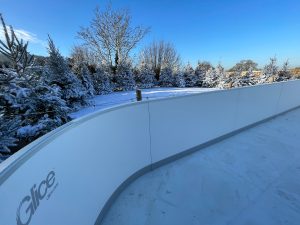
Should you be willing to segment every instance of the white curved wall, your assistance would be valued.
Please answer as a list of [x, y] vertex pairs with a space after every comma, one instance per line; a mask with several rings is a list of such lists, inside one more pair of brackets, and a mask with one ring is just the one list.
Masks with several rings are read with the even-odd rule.
[[[50, 171], [55, 171], [55, 181], [58, 185], [49, 200], [43, 199], [32, 217], [30, 224], [43, 225], [83, 225], [94, 224], [98, 215], [105, 203], [120, 184], [136, 171], [150, 164], [150, 151], [148, 109], [148, 104], [135, 104], [96, 115], [83, 122], [79, 121], [70, 126], [58, 136], [50, 141], [18, 168], [0, 187], [0, 222], [5, 225], [16, 224], [16, 213], [21, 201], [25, 196], [30, 195], [30, 190], [34, 184], [38, 185], [45, 178]], [[31, 201], [22, 204], [21, 211], [22, 221], [26, 222], [31, 214], [25, 212]]]
[[0, 165], [0, 213], [1, 223], [8, 225], [17, 224], [16, 216], [18, 211], [23, 225], [31, 217], [29, 224], [70, 225], [85, 225], [94, 224], [100, 212], [119, 185], [136, 172], [155, 163], [222, 136], [293, 108], [300, 106], [300, 81], [291, 81], [274, 84], [210, 92], [187, 96], [130, 104], [90, 115], [70, 123], [44, 136], [20, 151]]

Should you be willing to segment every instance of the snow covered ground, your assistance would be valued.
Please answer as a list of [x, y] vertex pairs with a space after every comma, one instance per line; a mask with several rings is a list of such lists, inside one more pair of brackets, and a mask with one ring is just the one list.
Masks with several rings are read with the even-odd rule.
[[[91, 106], [81, 109], [79, 111], [71, 113], [70, 116], [74, 119], [96, 111], [102, 110], [113, 107], [118, 105], [137, 101], [136, 100], [135, 91], [129, 91], [125, 92], [115, 92], [111, 94], [105, 95], [100, 95], [93, 98], [92, 101]], [[216, 90], [215, 88], [154, 88], [152, 89], [143, 89], [142, 91], [143, 99], [154, 99], [171, 97], [199, 93]]]
[[141, 177], [129, 186], [118, 198], [104, 219], [102, 225], [161, 225], [219, 225], [223, 224], [234, 225], [300, 225], [300, 108], [276, 118], [202, 150], [151, 172]]

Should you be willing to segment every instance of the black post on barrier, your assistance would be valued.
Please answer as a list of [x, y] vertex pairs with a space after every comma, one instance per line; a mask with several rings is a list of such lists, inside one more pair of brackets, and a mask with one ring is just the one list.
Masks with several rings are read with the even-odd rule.
[[142, 101], [142, 91], [140, 89], [136, 89], [136, 100], [138, 101]]

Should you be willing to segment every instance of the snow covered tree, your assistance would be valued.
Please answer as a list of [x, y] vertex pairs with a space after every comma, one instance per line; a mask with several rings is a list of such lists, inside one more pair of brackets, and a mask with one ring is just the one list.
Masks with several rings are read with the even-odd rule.
[[195, 72], [192, 66], [188, 63], [183, 69], [183, 74], [185, 81], [185, 86], [188, 87], [194, 87], [196, 85], [197, 79], [197, 75], [196, 77]]
[[[48, 86], [42, 80], [32, 86], [27, 83], [22, 77], [22, 73], [19, 77], [16, 72], [8, 70], [2, 70], [0, 73], [0, 90], [0, 103], [5, 107], [1, 111], [3, 119], [10, 119], [14, 118], [16, 128], [13, 138], [19, 139], [21, 143], [28, 143], [44, 134], [69, 121], [68, 113], [70, 110], [66, 105], [65, 101], [61, 99], [58, 88]], [[9, 79], [4, 79], [9, 77]]]
[[173, 74], [172, 69], [171, 67], [166, 67], [162, 68], [160, 75], [160, 79], [159, 82], [161, 87], [172, 87], [174, 83], [174, 78]]
[[74, 73], [72, 73], [65, 60], [58, 50], [54, 44], [53, 40], [49, 36], [48, 43], [48, 50], [49, 56], [46, 64], [47, 68], [45, 75], [45, 81], [50, 85], [57, 85], [60, 89], [62, 99], [66, 101], [68, 106], [74, 109], [76, 109], [83, 105], [87, 104], [86, 97], [87, 97], [86, 92], [83, 86], [79, 80]]
[[24, 96], [19, 96], [22, 98], [21, 103], [23, 103], [21, 109], [25, 116], [22, 119], [22, 126], [17, 132], [17, 137], [25, 139], [29, 142], [46, 133], [62, 125], [70, 120], [68, 113], [70, 110], [67, 106], [65, 101], [61, 97], [59, 90], [59, 88], [51, 87], [41, 81], [34, 89], [34, 93], [30, 91], [26, 92]]
[[18, 149], [24, 145], [53, 129], [61, 125], [69, 120], [67, 107], [64, 100], [61, 99], [57, 88], [51, 87], [46, 84], [29, 69], [33, 60], [33, 56], [31, 56], [27, 50], [28, 43], [25, 43], [17, 37], [11, 26], [9, 32], [0, 14], [5, 40], [0, 42], [0, 51], [4, 53], [10, 60], [12, 68], [0, 70], [0, 131], [1, 135], [0, 142], [0, 154], [7, 156], [11, 153], [11, 147]]
[[254, 75], [252, 67], [251, 66], [245, 74], [244, 75], [241, 71], [237, 74], [236, 75], [233, 85], [235, 87], [251, 86], [255, 84], [256, 80], [255, 79], [255, 75]]
[[95, 91], [93, 82], [89, 71], [86, 65], [84, 63], [81, 67], [81, 70], [78, 76], [80, 79], [82, 84], [85, 89], [87, 96], [91, 97], [92, 96], [95, 94]]
[[285, 63], [284, 61], [283, 68], [282, 66], [281, 70], [278, 71], [277, 75], [276, 75], [274, 80], [277, 82], [284, 81], [291, 79], [292, 75], [292, 74], [289, 69], [289, 63], [287, 60]]
[[141, 88], [150, 88], [154, 87], [154, 83], [155, 75], [154, 71], [145, 63], [142, 63], [142, 64], [139, 70], [138, 71], [138, 75], [137, 73], [138, 79], [138, 86]]
[[228, 82], [229, 82], [231, 81], [227, 78], [224, 67], [220, 64], [218, 64], [218, 66], [216, 68], [216, 73], [218, 81], [217, 82], [217, 87], [223, 89], [223, 88], [227, 88], [228, 86]]
[[11, 153], [10, 148], [16, 146], [18, 140], [16, 137], [16, 133], [17, 129], [21, 126], [21, 115], [16, 115], [13, 106], [17, 101], [16, 96], [11, 91], [17, 87], [14, 82], [15, 77], [16, 73], [5, 73], [0, 69], [0, 163], [4, 159]]
[[112, 83], [110, 74], [108, 73], [106, 69], [102, 66], [97, 69], [95, 74], [93, 74], [93, 78], [95, 90], [97, 94], [102, 94], [100, 95], [112, 93], [114, 89], [114, 85]]
[[10, 148], [16, 146], [18, 140], [15, 136], [17, 128], [20, 126], [20, 118], [18, 117], [6, 117], [6, 118], [2, 115], [0, 113], [0, 163], [9, 156], [11, 152]]
[[186, 85], [183, 73], [180, 71], [179, 71], [174, 75], [175, 77], [175, 86], [181, 88], [187, 87], [186, 86]]
[[120, 90], [127, 91], [134, 90], [136, 86], [133, 73], [131, 68], [131, 64], [129, 63], [121, 63], [123, 64], [119, 64], [119, 65], [117, 68], [115, 77], [117, 88], [122, 89]]
[[212, 68], [212, 65], [208, 62], [204, 61], [202, 62], [198, 61], [197, 68], [196, 66], [195, 71], [196, 81], [195, 86], [200, 87], [202, 86], [203, 81], [205, 78], [205, 76], [208, 70]]
[[263, 71], [258, 83], [262, 84], [263, 83], [272, 83], [277, 75], [278, 73], [277, 59], [275, 56], [274, 58], [270, 58], [270, 63], [265, 66], [263, 70]]
[[203, 87], [212, 88], [217, 86], [218, 82], [218, 75], [215, 69], [214, 68], [210, 68], [212, 69], [209, 69], [206, 73], [205, 77], [203, 81]]

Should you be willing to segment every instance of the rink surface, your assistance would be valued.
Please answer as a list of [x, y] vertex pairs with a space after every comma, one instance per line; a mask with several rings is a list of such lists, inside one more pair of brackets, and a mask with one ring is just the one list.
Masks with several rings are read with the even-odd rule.
[[201, 225], [275, 225], [279, 224], [290, 225], [300, 225], [300, 109], [297, 109], [234, 136], [155, 170], [142, 176], [131, 184], [121, 193], [104, 218], [102, 225]]

